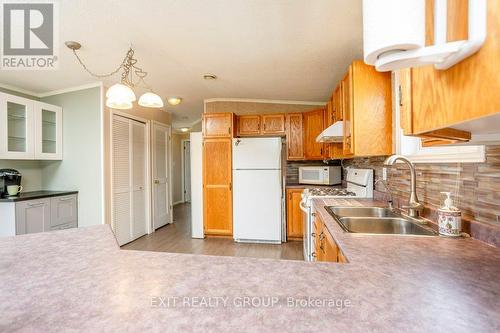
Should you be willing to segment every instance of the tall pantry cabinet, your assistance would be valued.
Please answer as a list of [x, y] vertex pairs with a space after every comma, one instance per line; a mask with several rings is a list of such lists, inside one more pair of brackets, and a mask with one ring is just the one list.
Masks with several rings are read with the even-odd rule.
[[203, 114], [203, 191], [204, 231], [205, 235], [209, 235], [232, 236], [233, 229], [232, 212], [232, 140], [234, 125], [234, 115], [230, 113]]

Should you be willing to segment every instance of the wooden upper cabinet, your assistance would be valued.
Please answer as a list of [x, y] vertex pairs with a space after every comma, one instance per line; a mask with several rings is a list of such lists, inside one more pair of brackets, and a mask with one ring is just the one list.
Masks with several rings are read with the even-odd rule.
[[232, 113], [209, 113], [207, 114], [203, 114], [203, 136], [206, 138], [231, 138], [233, 131], [233, 117], [234, 117]]
[[203, 198], [204, 202], [204, 232], [208, 235], [232, 235], [232, 139], [204, 139], [203, 146], [203, 184], [204, 194]]
[[[425, 136], [429, 132], [455, 126], [465, 122], [497, 114], [500, 109], [500, 99], [497, 92], [500, 91], [500, 77], [498, 73], [500, 66], [500, 0], [487, 0], [487, 33], [485, 42], [478, 52], [453, 66], [447, 70], [438, 70], [431, 66], [418, 67], [407, 71], [402, 75], [410, 83], [406, 86], [402, 86], [402, 103], [407, 116], [404, 120], [406, 134], [421, 135]], [[448, 42], [466, 38], [467, 32], [467, 0], [448, 0], [447, 14], [448, 36]], [[432, 43], [432, 19], [426, 20], [427, 41]], [[434, 1], [427, 0], [426, 16], [432, 18]]]
[[262, 122], [262, 134], [267, 135], [285, 135], [285, 114], [267, 114], [261, 116]]
[[392, 107], [391, 74], [387, 72], [377, 72], [373, 66], [366, 65], [363, 61], [359, 60], [352, 63], [347, 73], [340, 83], [341, 105], [344, 129], [343, 152], [345, 157], [381, 156], [392, 154]]
[[332, 96], [327, 103], [324, 115], [325, 115], [325, 121], [324, 119], [325, 128], [331, 125], [335, 122], [335, 115], [333, 105], [333, 96]]
[[237, 132], [239, 136], [255, 136], [261, 134], [261, 115], [242, 115], [237, 117]]
[[325, 158], [324, 153], [324, 143], [316, 143], [316, 138], [324, 129], [324, 109], [318, 109], [310, 111], [303, 113], [304, 129], [304, 154], [306, 160], [321, 160]]
[[[343, 153], [345, 156], [354, 155], [354, 138], [353, 134], [354, 128], [353, 105], [353, 84], [352, 80], [353, 76], [353, 64], [349, 68], [347, 73], [342, 80], [340, 84], [341, 86], [340, 90], [342, 94], [341, 99], [343, 114], [343, 130], [344, 134], [343, 145]], [[360, 133], [360, 135], [368, 135], [371, 133]]]
[[286, 204], [287, 218], [287, 237], [291, 239], [302, 239], [303, 235], [303, 226], [302, 211], [300, 207], [301, 196], [304, 188], [295, 188], [286, 190], [287, 198]]
[[287, 152], [287, 160], [304, 160], [303, 132], [303, 113], [290, 113], [286, 115], [286, 130]]

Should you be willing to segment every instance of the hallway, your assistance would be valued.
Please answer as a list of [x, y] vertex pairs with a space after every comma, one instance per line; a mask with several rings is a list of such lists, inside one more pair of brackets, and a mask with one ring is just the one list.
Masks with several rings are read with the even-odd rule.
[[247, 244], [234, 242], [233, 239], [214, 237], [202, 239], [195, 239], [191, 238], [190, 221], [190, 204], [182, 204], [174, 206], [174, 223], [162, 227], [152, 234], [144, 236], [130, 243], [123, 246], [122, 249], [129, 250], [155, 251], [162, 252], [184, 253], [212, 255], [263, 258], [269, 258], [291, 260], [303, 260], [302, 247], [302, 242], [296, 241], [288, 242], [281, 245], [261, 244]]

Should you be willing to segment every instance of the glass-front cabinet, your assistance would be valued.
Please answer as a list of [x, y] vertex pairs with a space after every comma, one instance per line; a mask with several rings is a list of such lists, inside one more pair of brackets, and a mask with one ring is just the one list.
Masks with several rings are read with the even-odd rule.
[[0, 159], [44, 159], [57, 160], [62, 159], [62, 108], [44, 103], [13, 95], [4, 93], [0, 93]]
[[51, 159], [58, 160], [62, 159], [62, 109], [56, 106], [40, 102], [34, 102], [35, 124], [35, 159]]

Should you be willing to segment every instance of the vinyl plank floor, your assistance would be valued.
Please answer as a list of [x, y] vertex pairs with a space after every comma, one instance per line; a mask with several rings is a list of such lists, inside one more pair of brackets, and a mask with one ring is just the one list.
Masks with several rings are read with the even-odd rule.
[[270, 258], [288, 260], [303, 260], [302, 245], [302, 241], [290, 241], [281, 245], [265, 244], [257, 244], [237, 243], [229, 238], [210, 237], [203, 239], [195, 239], [191, 238], [190, 204], [181, 204], [174, 207], [174, 222], [158, 229], [153, 233], [139, 238], [123, 246], [122, 249], [127, 250], [155, 251], [160, 252], [185, 253], [210, 255], [263, 258]]

